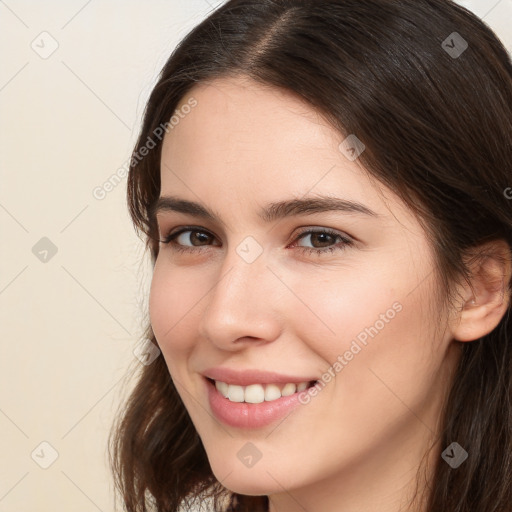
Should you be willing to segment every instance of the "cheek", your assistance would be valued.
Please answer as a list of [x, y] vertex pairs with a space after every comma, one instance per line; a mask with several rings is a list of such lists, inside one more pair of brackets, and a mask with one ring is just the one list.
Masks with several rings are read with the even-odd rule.
[[330, 273], [326, 278], [325, 274], [318, 278], [313, 274], [306, 276], [302, 273], [289, 277], [287, 282], [300, 301], [288, 299], [287, 304], [292, 305], [287, 314], [287, 318], [294, 318], [290, 325], [298, 337], [313, 344], [315, 351], [322, 353], [326, 360], [334, 361], [338, 355], [348, 350], [353, 339], [358, 339], [362, 347], [370, 337], [368, 330], [375, 332], [374, 326], [380, 331], [387, 330], [389, 325], [395, 322], [403, 307], [401, 303], [405, 295], [401, 288], [402, 283], [392, 278], [390, 274], [370, 270], [357, 272], [351, 269], [343, 269]]
[[[428, 290], [422, 287], [411, 292], [420, 280], [416, 271], [406, 265], [390, 265], [386, 271], [382, 261], [373, 268], [367, 267], [364, 272], [346, 271], [333, 274], [332, 279], [315, 279], [310, 275], [307, 279], [296, 277], [289, 286], [301, 300], [302, 304], [295, 303], [286, 315], [297, 338], [303, 340], [326, 364], [326, 371], [342, 376], [341, 383], [348, 395], [361, 397], [361, 392], [370, 394], [383, 388], [383, 384], [370, 370], [379, 368], [387, 381], [400, 389], [410, 389], [415, 386], [422, 387], [422, 377], [427, 380], [440, 362], [442, 356], [434, 336], [437, 317], [432, 317], [434, 309]], [[431, 283], [425, 282], [424, 287]]]
[[186, 272], [174, 271], [164, 262], [157, 260], [152, 277], [149, 298], [149, 315], [152, 328], [158, 343], [166, 360], [170, 360], [169, 355], [177, 356], [189, 350], [190, 340], [194, 338], [190, 336], [190, 325], [196, 325], [198, 308], [198, 301], [202, 295], [194, 284], [198, 279], [191, 279]]

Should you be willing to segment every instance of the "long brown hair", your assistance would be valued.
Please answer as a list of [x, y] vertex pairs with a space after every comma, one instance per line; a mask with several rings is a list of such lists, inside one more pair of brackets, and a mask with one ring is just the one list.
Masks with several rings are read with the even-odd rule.
[[[366, 146], [359, 160], [369, 174], [395, 192], [415, 214], [424, 227], [436, 255], [439, 288], [449, 299], [453, 283], [461, 276], [468, 281], [470, 274], [462, 256], [486, 240], [503, 239], [512, 246], [512, 203], [505, 192], [512, 184], [512, 63], [504, 46], [484, 22], [467, 10], [449, 0], [230, 0], [207, 17], [180, 42], [166, 63], [147, 103], [140, 134], [132, 158], [127, 184], [128, 210], [155, 263], [159, 248], [157, 225], [151, 209], [160, 193], [160, 165], [161, 139], [155, 137], [196, 83], [222, 77], [243, 75], [266, 85], [285, 89], [306, 100], [340, 132], [340, 139], [354, 133]], [[222, 511], [228, 501], [233, 511], [268, 511], [268, 498], [238, 495], [225, 489], [214, 477], [200, 439], [170, 377], [162, 356], [149, 365], [141, 365], [135, 386], [113, 426], [109, 449], [115, 481], [127, 512], [177, 512], [181, 504], [202, 496], [212, 496], [214, 511]], [[462, 354], [443, 414], [442, 447], [457, 442], [471, 455], [456, 471], [439, 459], [429, 491], [428, 512], [510, 512], [512, 498], [512, 320], [509, 308], [497, 327], [485, 337], [462, 345]], [[157, 143], [143, 158], [138, 158], [150, 137]], [[144, 335], [158, 345], [150, 325]]]

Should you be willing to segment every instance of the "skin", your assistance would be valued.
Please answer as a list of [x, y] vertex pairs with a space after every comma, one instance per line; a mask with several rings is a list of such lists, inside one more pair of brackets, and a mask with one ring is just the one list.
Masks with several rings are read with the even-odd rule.
[[[193, 225], [210, 235], [206, 242], [192, 229], [174, 241], [196, 252], [182, 253], [161, 242], [150, 291], [150, 321], [172, 378], [202, 440], [215, 476], [230, 490], [248, 495], [269, 495], [271, 512], [339, 512], [424, 510], [419, 504], [406, 508], [413, 493], [419, 462], [439, 433], [440, 415], [460, 353], [461, 341], [470, 341], [495, 327], [507, 307], [492, 294], [484, 294], [487, 310], [475, 304], [467, 313], [464, 304], [474, 296], [462, 286], [460, 308], [441, 321], [441, 304], [437, 301], [433, 253], [417, 220], [392, 191], [369, 179], [358, 162], [347, 159], [337, 147], [345, 137], [328, 125], [312, 108], [294, 95], [238, 77], [196, 85], [178, 107], [193, 96], [199, 103], [165, 136], [161, 159], [161, 195], [173, 195], [201, 203], [218, 213], [223, 224], [176, 212], [161, 212], [157, 216], [161, 239], [181, 226]], [[349, 349], [352, 341], [367, 327], [372, 326], [397, 302], [401, 308], [307, 405], [300, 405], [281, 423], [253, 430], [229, 428], [213, 417], [200, 373], [210, 366], [223, 366], [239, 369], [256, 368], [291, 374], [321, 376]], [[379, 216], [334, 211], [291, 217], [267, 224], [255, 214], [266, 203], [319, 194], [330, 195], [363, 203]], [[263, 252], [252, 264], [240, 257], [235, 248], [249, 235], [261, 245]], [[263, 455], [253, 467], [243, 466], [236, 453], [250, 440]], [[345, 248], [337, 237], [298, 236], [303, 228], [330, 229], [355, 241]], [[445, 447], [435, 444], [428, 461], [427, 478]], [[339, 246], [334, 252], [317, 255], [301, 252], [301, 247], [318, 248]]]

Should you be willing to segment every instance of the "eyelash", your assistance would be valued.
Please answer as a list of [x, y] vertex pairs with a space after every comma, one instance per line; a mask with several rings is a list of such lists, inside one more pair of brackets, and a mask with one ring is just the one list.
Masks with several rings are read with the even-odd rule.
[[[341, 245], [339, 244], [332, 247], [321, 249], [306, 247], [299, 247], [300, 251], [307, 254], [313, 254], [319, 256], [328, 253], [332, 253], [337, 250], [343, 250], [347, 247], [353, 245], [353, 241], [348, 238], [343, 236], [336, 232], [326, 228], [322, 229], [312, 230], [311, 229], [303, 231], [297, 235], [295, 242], [306, 235], [324, 234], [336, 237], [341, 240]], [[172, 250], [174, 251], [186, 253], [195, 252], [206, 246], [183, 246], [176, 243], [173, 241], [181, 234], [188, 231], [202, 233], [211, 236], [208, 232], [192, 226], [188, 226], [183, 228], [176, 232], [170, 234], [162, 240], [159, 241], [163, 244], [172, 246]]]

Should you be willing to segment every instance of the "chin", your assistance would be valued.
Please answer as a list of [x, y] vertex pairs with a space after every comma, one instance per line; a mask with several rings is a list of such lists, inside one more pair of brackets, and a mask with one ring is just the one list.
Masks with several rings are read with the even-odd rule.
[[251, 496], [262, 496], [276, 493], [282, 491], [282, 487], [278, 483], [277, 479], [272, 478], [263, 465], [257, 471], [255, 467], [251, 468], [244, 468], [241, 463], [239, 469], [238, 466], [228, 468], [223, 462], [218, 465], [211, 465], [213, 474], [222, 485], [234, 493]]

